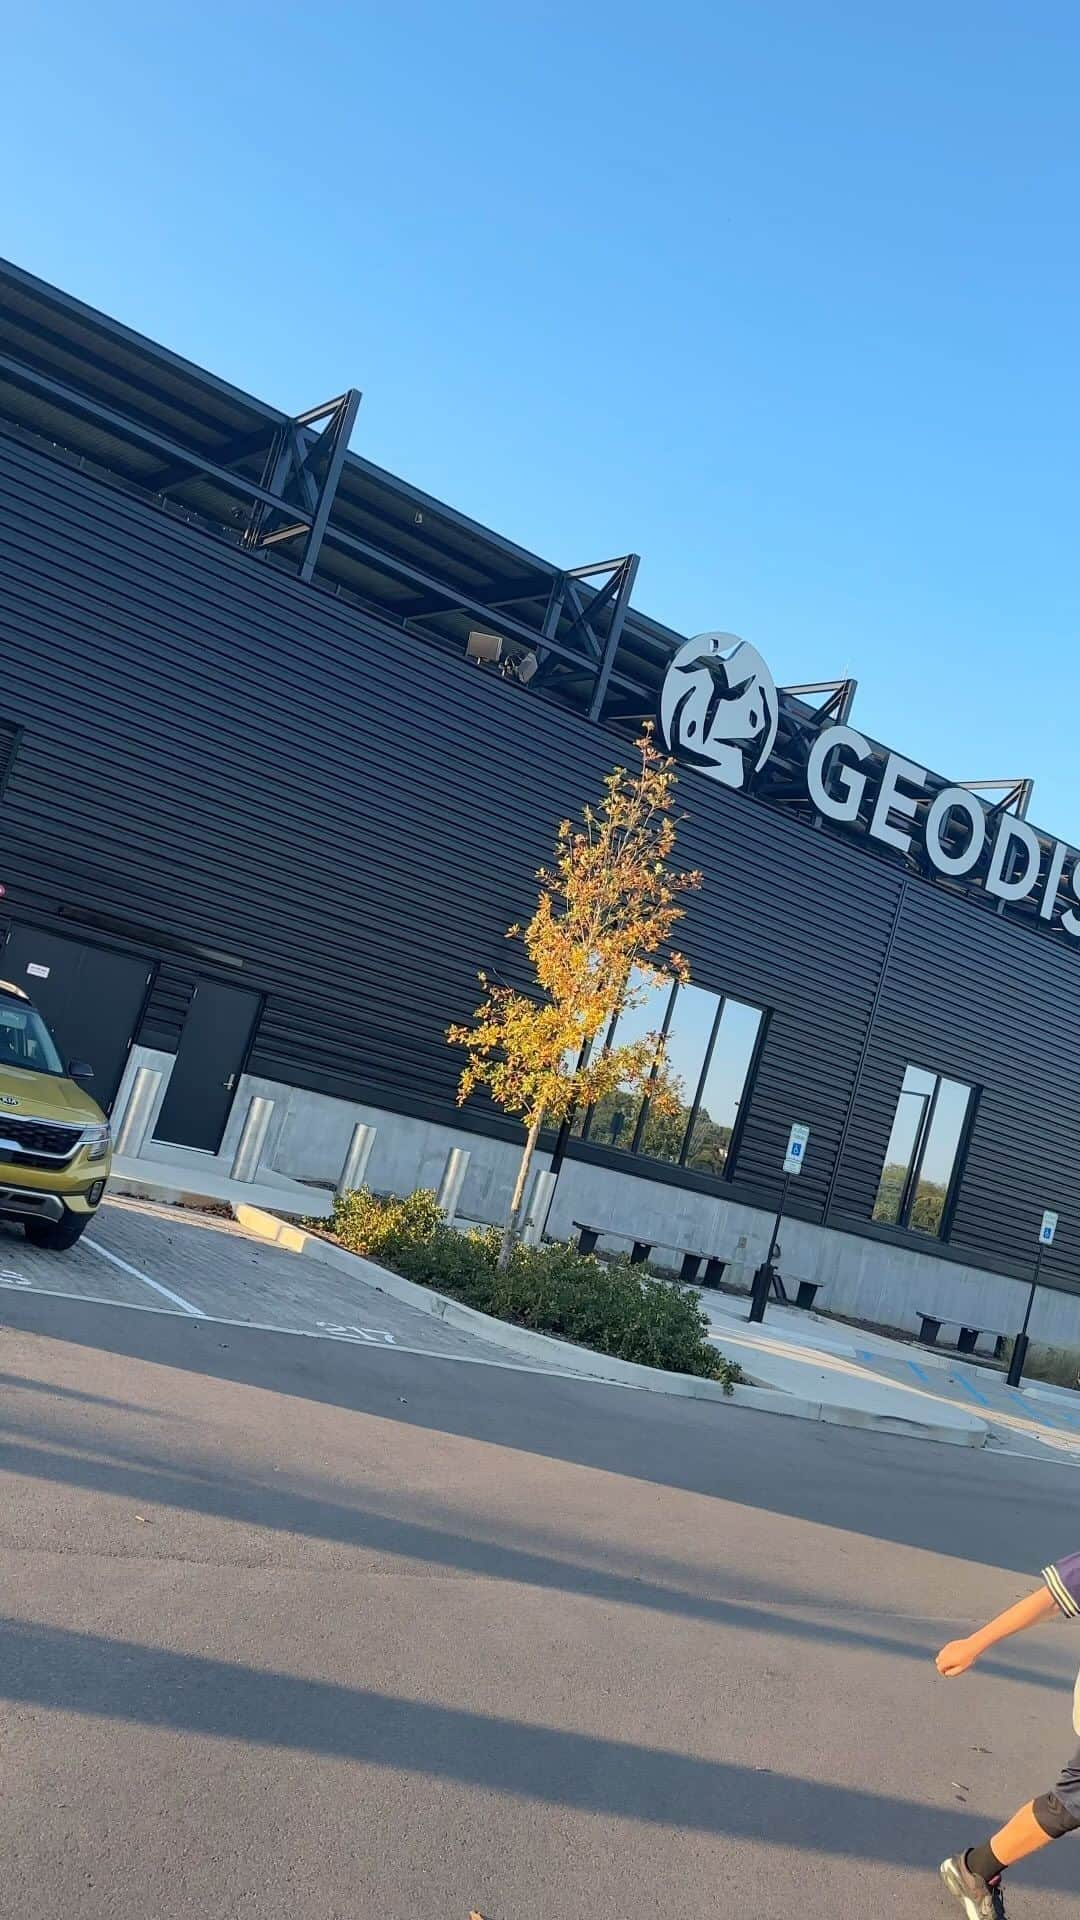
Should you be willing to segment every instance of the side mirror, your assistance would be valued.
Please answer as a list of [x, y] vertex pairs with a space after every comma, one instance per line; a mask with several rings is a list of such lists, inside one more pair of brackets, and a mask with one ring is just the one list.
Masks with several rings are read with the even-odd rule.
[[67, 1071], [70, 1078], [77, 1081], [89, 1081], [95, 1079], [94, 1071], [91, 1065], [87, 1062], [79, 1060], [72, 1060], [68, 1065]]

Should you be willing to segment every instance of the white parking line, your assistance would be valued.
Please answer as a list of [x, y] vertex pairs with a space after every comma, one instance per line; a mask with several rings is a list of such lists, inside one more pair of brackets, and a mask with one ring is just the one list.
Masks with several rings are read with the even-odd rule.
[[395, 1335], [387, 1331], [322, 1321], [318, 1321], [316, 1325], [318, 1330], [332, 1337], [353, 1339], [369, 1344], [384, 1344], [393, 1346], [397, 1344]]
[[1065, 1466], [1076, 1470], [1075, 1459], [1063, 1458], [1058, 1455], [1047, 1455], [994, 1445], [985, 1449], [988, 1455], [995, 1458], [1001, 1457], [1019, 1459], [1040, 1464], [1049, 1464]]
[[[355, 1341], [354, 1336], [325, 1331], [320, 1327], [310, 1328], [229, 1319], [220, 1315], [210, 1315], [188, 1305], [187, 1310], [210, 1325], [226, 1327], [239, 1331], [348, 1344], [361, 1344], [364, 1351], [421, 1358], [462, 1365], [513, 1371], [547, 1379], [556, 1379], [618, 1391], [637, 1392], [645, 1390], [630, 1382], [607, 1381], [588, 1374], [546, 1365], [535, 1367], [519, 1360], [483, 1355], [458, 1354], [400, 1343], [395, 1336], [393, 1345]], [[60, 1300], [82, 1306], [99, 1306], [125, 1313], [168, 1316], [172, 1309], [155, 1305], [120, 1301], [111, 1298], [68, 1293], [23, 1281], [17, 1282], [0, 1278], [0, 1286], [21, 1286], [38, 1298]]]
[[191, 1316], [201, 1318], [207, 1317], [203, 1311], [178, 1294], [127, 1262], [88, 1236], [84, 1236], [81, 1243], [124, 1272], [142, 1282]]

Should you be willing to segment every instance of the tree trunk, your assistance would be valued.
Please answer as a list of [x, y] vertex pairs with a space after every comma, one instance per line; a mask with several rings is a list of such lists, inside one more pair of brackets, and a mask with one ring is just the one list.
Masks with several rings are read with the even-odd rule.
[[517, 1236], [519, 1219], [524, 1201], [529, 1171], [535, 1153], [543, 1122], [542, 1109], [531, 1124], [523, 1150], [511, 1203], [509, 1218], [505, 1228], [498, 1261], [498, 1269], [503, 1270], [508, 1265], [513, 1245]]

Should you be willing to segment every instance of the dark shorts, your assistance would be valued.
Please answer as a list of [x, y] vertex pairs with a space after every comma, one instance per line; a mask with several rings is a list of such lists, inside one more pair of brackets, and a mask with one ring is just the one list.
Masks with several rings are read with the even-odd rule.
[[1067, 1830], [1080, 1827], [1080, 1747], [1076, 1747], [1076, 1752], [1063, 1768], [1045, 1802], [1036, 1800], [1036, 1816], [1042, 1818], [1043, 1805], [1048, 1805], [1052, 1813], [1057, 1815], [1057, 1807], [1052, 1807], [1056, 1800], [1066, 1819], [1055, 1818], [1055, 1825]]
[[1053, 1789], [1034, 1799], [1032, 1810], [1036, 1821], [1050, 1841], [1080, 1830], [1080, 1749], [1077, 1749], [1062, 1770]]
[[1067, 1811], [1080, 1825], [1080, 1748], [1078, 1748], [1063, 1769], [1053, 1791], [1056, 1797]]

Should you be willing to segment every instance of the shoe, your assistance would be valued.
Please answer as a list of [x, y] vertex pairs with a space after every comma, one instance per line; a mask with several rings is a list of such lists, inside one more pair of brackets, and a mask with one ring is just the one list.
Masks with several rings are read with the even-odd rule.
[[988, 1883], [969, 1870], [964, 1853], [944, 1861], [940, 1870], [942, 1880], [948, 1892], [961, 1903], [969, 1920], [1006, 1920], [1004, 1900], [1000, 1882]]

